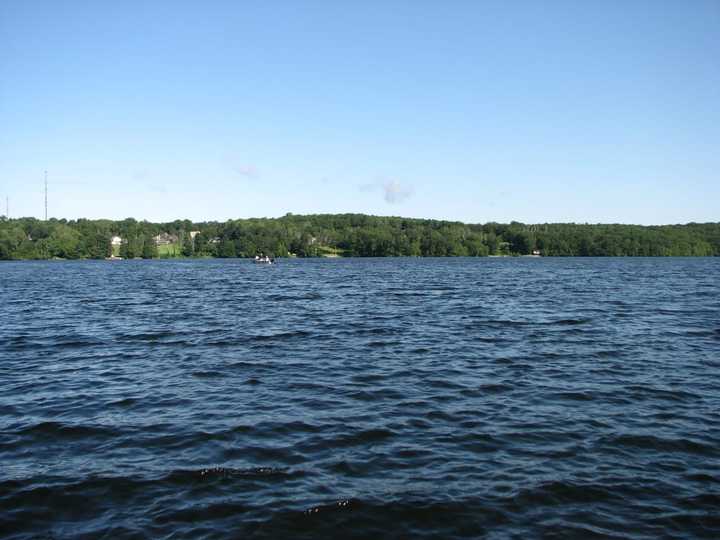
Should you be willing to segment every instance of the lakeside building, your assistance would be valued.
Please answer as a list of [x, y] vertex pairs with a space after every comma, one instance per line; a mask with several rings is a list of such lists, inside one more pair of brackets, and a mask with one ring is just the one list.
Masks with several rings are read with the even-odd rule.
[[157, 246], [174, 244], [178, 242], [178, 236], [167, 233], [160, 233], [154, 237], [155, 242]]
[[122, 238], [119, 236], [112, 236], [111, 238], [111, 242], [110, 242], [113, 247], [117, 246], [121, 246], [122, 242]]

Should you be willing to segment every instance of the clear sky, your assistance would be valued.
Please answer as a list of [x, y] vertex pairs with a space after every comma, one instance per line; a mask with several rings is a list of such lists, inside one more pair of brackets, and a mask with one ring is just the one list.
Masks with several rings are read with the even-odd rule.
[[475, 1], [380, 0], [336, 1], [65, 1], [5, 0], [0, 7], [0, 212], [5, 213], [5, 195], [10, 197], [10, 216], [43, 216], [43, 170], [48, 169], [51, 217], [220, 220], [286, 214], [355, 212], [468, 221], [675, 223], [720, 220], [720, 0]]

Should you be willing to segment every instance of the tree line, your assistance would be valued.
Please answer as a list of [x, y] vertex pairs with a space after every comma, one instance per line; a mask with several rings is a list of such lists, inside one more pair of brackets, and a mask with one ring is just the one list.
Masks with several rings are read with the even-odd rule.
[[[720, 256], [720, 223], [692, 223], [681, 225], [646, 226], [615, 224], [582, 224], [564, 223], [538, 224], [508, 223], [467, 224], [458, 222], [351, 214], [299, 215], [288, 214], [279, 218], [260, 218], [194, 223], [186, 219], [165, 223], [152, 223], [131, 218], [120, 221], [79, 219], [75, 220], [51, 219], [46, 221], [30, 218], [8, 219], [0, 216], [0, 259], [102, 259], [116, 254], [124, 258], [191, 257], [252, 257], [261, 253], [275, 257], [315, 257], [329, 255], [364, 257], [405, 256], [458, 256], [527, 255], [539, 252], [544, 256]], [[158, 245], [158, 235], [172, 238], [172, 246]], [[114, 251], [110, 241], [117, 236], [122, 240]]]

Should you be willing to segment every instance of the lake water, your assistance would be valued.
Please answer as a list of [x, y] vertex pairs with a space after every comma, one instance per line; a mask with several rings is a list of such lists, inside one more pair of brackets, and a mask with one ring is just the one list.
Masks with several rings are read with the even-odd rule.
[[282, 260], [273, 267], [245, 260], [0, 263], [0, 538], [462, 538], [720, 538], [720, 259], [501, 259], [380, 259]]

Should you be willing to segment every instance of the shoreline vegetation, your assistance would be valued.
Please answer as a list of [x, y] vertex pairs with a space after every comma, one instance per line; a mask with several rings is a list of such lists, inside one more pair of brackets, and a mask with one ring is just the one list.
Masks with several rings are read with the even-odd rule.
[[538, 224], [508, 223], [467, 224], [459, 222], [350, 214], [288, 215], [278, 218], [256, 218], [211, 222], [174, 221], [167, 223], [152, 223], [129, 218], [121, 221], [79, 219], [75, 220], [55, 219], [44, 221], [33, 218], [8, 219], [0, 216], [0, 260], [53, 259], [159, 258], [208, 257], [216, 258], [253, 257], [261, 253], [273, 257], [348, 257], [423, 256], [442, 257], [465, 256], [720, 256], [720, 223], [690, 223], [682, 225], [644, 226], [639, 225], [554, 223]]

